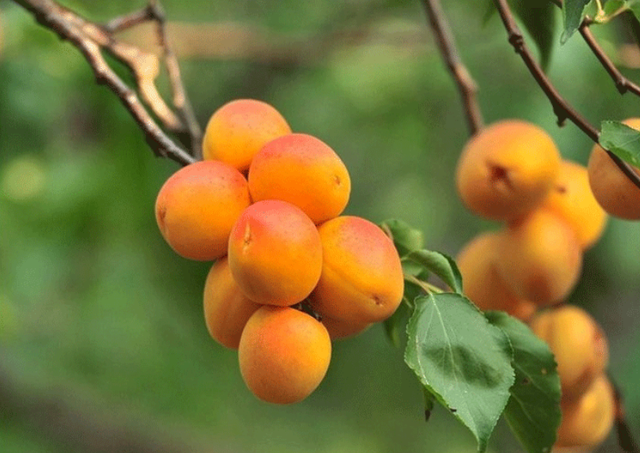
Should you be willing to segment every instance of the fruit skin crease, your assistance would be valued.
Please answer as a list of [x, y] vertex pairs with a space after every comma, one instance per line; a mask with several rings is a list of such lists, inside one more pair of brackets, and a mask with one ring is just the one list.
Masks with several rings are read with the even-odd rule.
[[241, 289], [249, 299], [261, 304], [288, 306], [301, 302], [308, 296], [317, 284], [322, 270], [322, 246], [319, 234], [314, 224], [303, 211], [289, 203], [277, 200], [265, 200], [254, 203], [243, 212], [233, 228], [229, 240], [229, 261], [232, 274]]

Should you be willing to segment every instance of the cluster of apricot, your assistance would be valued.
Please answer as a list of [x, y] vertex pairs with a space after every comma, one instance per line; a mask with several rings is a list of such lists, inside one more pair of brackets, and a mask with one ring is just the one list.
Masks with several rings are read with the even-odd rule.
[[578, 164], [563, 159], [551, 137], [543, 130], [532, 124], [517, 120], [507, 120], [489, 126], [470, 139], [461, 154], [456, 171], [456, 182], [459, 195], [467, 208], [482, 217], [503, 222], [503, 228], [497, 231], [481, 233], [464, 246], [456, 259], [463, 277], [465, 294], [482, 310], [502, 310], [526, 322], [530, 322], [534, 332], [548, 343], [557, 360], [563, 396], [561, 405], [563, 417], [556, 446], [586, 448], [595, 446], [605, 438], [612, 426], [614, 397], [604, 372], [608, 356], [605, 337], [590, 316], [576, 307], [560, 306], [577, 282], [581, 273], [583, 252], [594, 244], [603, 232], [607, 216], [590, 187], [590, 170]]
[[211, 336], [224, 346], [238, 350], [240, 370], [245, 383], [258, 398], [273, 403], [286, 404], [303, 400], [315, 390], [327, 372], [331, 355], [331, 340], [353, 335], [390, 316], [402, 300], [404, 285], [401, 263], [393, 243], [378, 226], [360, 217], [342, 215], [350, 196], [350, 178], [344, 163], [327, 144], [310, 135], [292, 132], [287, 122], [275, 108], [260, 101], [244, 99], [227, 103], [213, 114], [206, 128], [203, 143], [203, 161], [186, 166], [171, 176], [160, 190], [156, 203], [156, 218], [163, 237], [179, 255], [196, 260], [216, 260], [207, 277], [204, 290], [204, 311], [206, 325]]

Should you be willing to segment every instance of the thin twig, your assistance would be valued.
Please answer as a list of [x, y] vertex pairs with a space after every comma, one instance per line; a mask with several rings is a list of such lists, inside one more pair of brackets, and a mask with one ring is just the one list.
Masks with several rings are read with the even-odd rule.
[[[164, 104], [153, 83], [148, 81], [156, 78], [153, 74], [157, 67], [150, 55], [142, 53], [139, 49], [116, 40], [101, 27], [82, 18], [51, 0], [13, 0], [18, 4], [30, 12], [40, 24], [56, 33], [61, 38], [70, 42], [83, 54], [93, 70], [97, 83], [106, 85], [122, 102], [145, 134], [146, 139], [152, 149], [157, 155], [170, 158], [184, 165], [194, 162], [195, 159], [171, 140], [158, 125], [147, 111], [134, 90], [129, 87], [110, 67], [102, 54], [103, 47], [130, 68], [136, 76], [142, 96], [147, 96], [147, 104], [152, 104], [154, 113], [160, 117]], [[165, 121], [172, 122], [166, 116]], [[167, 106], [166, 110], [173, 115]]]
[[[551, 103], [559, 125], [562, 126], [567, 119], [571, 121], [596, 143], [599, 142], [599, 131], [577, 112], [560, 94], [551, 82], [535, 59], [533, 55], [526, 45], [523, 35], [515, 21], [507, 0], [493, 0], [499, 13], [508, 35], [508, 40], [522, 59], [532, 75]], [[640, 177], [629, 165], [614, 154], [606, 151], [616, 164], [635, 185], [640, 189]]]
[[185, 126], [187, 139], [190, 143], [190, 147], [194, 156], [199, 160], [202, 156], [201, 142], [202, 138], [202, 131], [193, 111], [190, 101], [186, 94], [182, 80], [180, 68], [177, 58], [169, 41], [167, 35], [165, 15], [158, 1], [154, 0], [150, 0], [148, 9], [156, 22], [157, 26], [157, 32], [160, 40], [160, 44], [164, 51], [164, 57], [173, 96], [172, 101], [174, 107], [180, 116], [183, 124]]
[[481, 110], [476, 98], [477, 90], [477, 86], [460, 57], [457, 51], [454, 38], [446, 19], [439, 0], [422, 0], [422, 3], [427, 13], [431, 27], [433, 31], [436, 43], [443, 58], [458, 87], [462, 99], [468, 126], [471, 135], [477, 133], [483, 126], [483, 120]]
[[622, 94], [630, 92], [636, 95], [640, 96], [640, 86], [635, 84], [625, 77], [621, 73], [605, 53], [596, 40], [589, 28], [588, 21], [584, 21], [579, 28], [579, 31], [584, 40], [610, 76], [614, 82], [618, 91]]
[[103, 27], [108, 33], [114, 34], [147, 22], [153, 19], [153, 14], [150, 7], [148, 5], [147, 7], [129, 14], [117, 17], [104, 24]]

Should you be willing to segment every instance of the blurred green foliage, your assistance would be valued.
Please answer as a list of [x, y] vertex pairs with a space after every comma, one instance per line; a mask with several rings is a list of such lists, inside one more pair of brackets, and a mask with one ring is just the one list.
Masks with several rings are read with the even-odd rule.
[[[422, 394], [417, 382], [403, 362], [401, 350], [389, 346], [379, 325], [354, 339], [336, 343], [329, 374], [315, 395], [294, 407], [275, 407], [258, 402], [242, 384], [235, 355], [209, 339], [202, 317], [201, 294], [209, 263], [188, 262], [174, 254], [159, 236], [153, 214], [155, 196], [163, 181], [178, 167], [171, 161], [154, 158], [131, 118], [110, 91], [96, 85], [88, 66], [76, 50], [36, 24], [26, 12], [7, 0], [0, 0], [0, 313], [0, 364], [28, 388], [54, 393], [57, 388], [104, 408], [89, 414], [99, 419], [107, 412], [134, 414], [158, 431], [198, 442], [202, 451], [261, 452], [428, 452], [453, 453], [474, 451], [474, 440], [449, 414], [437, 409], [425, 425]], [[349, 212], [377, 221], [397, 217], [424, 231], [428, 247], [452, 255], [479, 230], [498, 227], [465, 212], [452, 187], [455, 161], [468, 135], [459, 97], [433, 43], [419, 2], [392, 0], [353, 0], [346, 2], [164, 0], [168, 20], [203, 23], [229, 21], [261, 27], [297, 39], [319, 40], [337, 30], [361, 28], [377, 32], [420, 32], [407, 42], [375, 40], [354, 45], [337, 43], [322, 59], [298, 65], [236, 59], [190, 59], [182, 62], [185, 83], [201, 124], [222, 103], [237, 97], [256, 97], [272, 103], [286, 116], [294, 130], [314, 134], [333, 146], [349, 168], [353, 185]], [[462, 56], [480, 87], [479, 97], [487, 123], [512, 116], [540, 124], [555, 138], [564, 156], [585, 164], [592, 143], [571, 124], [558, 129], [549, 104], [509, 45], [497, 16], [484, 25], [485, 3], [462, 0], [445, 4]], [[640, 433], [640, 340], [635, 321], [640, 317], [640, 238], [637, 224], [612, 219], [603, 240], [586, 255], [583, 279], [570, 301], [588, 307], [611, 338], [611, 371], [624, 391], [632, 425]], [[637, 98], [619, 96], [612, 82], [583, 43], [576, 36], [563, 46], [555, 45], [548, 72], [562, 94], [593, 123], [637, 115]], [[31, 427], [27, 421], [0, 412], [0, 441], [3, 453], [68, 451]], [[144, 5], [144, 1], [72, 1], [63, 2], [98, 22]], [[492, 451], [515, 452], [514, 442], [501, 427], [493, 437]], [[622, 39], [615, 25], [596, 30], [609, 51]], [[640, 75], [637, 70], [624, 69], [632, 79]]]

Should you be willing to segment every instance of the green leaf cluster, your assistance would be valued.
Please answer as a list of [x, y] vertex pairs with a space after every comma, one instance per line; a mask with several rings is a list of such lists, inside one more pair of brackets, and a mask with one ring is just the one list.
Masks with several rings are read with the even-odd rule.
[[[442, 253], [423, 249], [422, 235], [402, 221], [385, 221], [380, 225], [394, 241], [404, 265], [406, 284], [405, 298], [400, 310], [384, 324], [393, 344], [399, 345], [401, 327], [406, 319], [406, 345], [404, 360], [423, 386], [425, 397], [425, 414], [429, 420], [436, 401], [469, 429], [476, 439], [479, 453], [486, 451], [492, 433], [499, 419], [504, 416], [513, 433], [529, 453], [543, 453], [551, 450], [560, 421], [560, 384], [553, 355], [544, 342], [537, 338], [526, 325], [503, 312], [482, 312], [464, 295], [462, 278], [454, 259]], [[452, 292], [445, 292], [426, 281], [431, 275], [435, 275], [450, 288]]]

